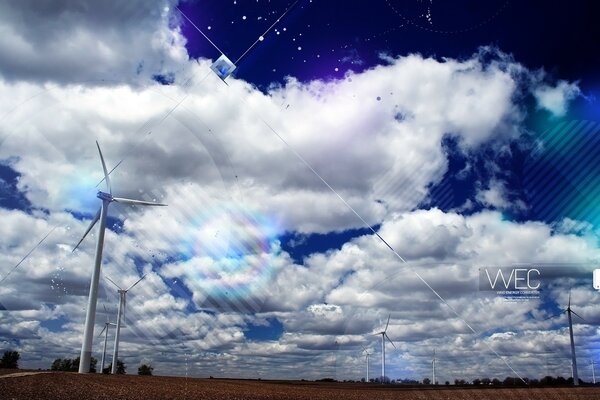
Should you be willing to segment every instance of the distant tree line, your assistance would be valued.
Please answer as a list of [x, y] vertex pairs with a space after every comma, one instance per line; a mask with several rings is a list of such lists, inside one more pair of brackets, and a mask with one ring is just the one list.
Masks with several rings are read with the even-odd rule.
[[[453, 383], [456, 386], [487, 386], [502, 387], [547, 386], [573, 386], [573, 378], [565, 378], [561, 376], [554, 377], [550, 376], [546, 376], [540, 379], [523, 378], [523, 380], [517, 377], [507, 377], [502, 380], [495, 378], [479, 378], [475, 379], [471, 382], [463, 379], [455, 379]], [[428, 376], [421, 381], [405, 378], [391, 379], [387, 376], [383, 378], [383, 383], [407, 385], [433, 385], [431, 380]], [[382, 383], [381, 377], [368, 379], [370, 383]], [[579, 379], [579, 383], [583, 385], [590, 385], [593, 383]], [[446, 381], [442, 384], [439, 380], [436, 384], [449, 386], [452, 382]], [[360, 382], [366, 382], [366, 378], [362, 378]], [[344, 382], [356, 382], [352, 380], [344, 380]], [[600, 382], [596, 385], [600, 386]]]
[[[79, 370], [80, 357], [72, 359], [68, 358], [59, 358], [54, 360], [51, 366], [51, 371], [60, 371], [75, 372]], [[90, 372], [95, 373], [97, 364], [97, 359], [91, 356], [90, 365]]]
[[[540, 379], [531, 379], [526, 377], [522, 380], [517, 377], [507, 377], [503, 380], [496, 378], [491, 379], [489, 378], [478, 378], [470, 382], [463, 380], [454, 380], [454, 385], [493, 386], [502, 386], [506, 387], [515, 386], [573, 386], [573, 378], [565, 378], [561, 376], [554, 377], [550, 376], [546, 376]], [[583, 380], [579, 379], [579, 384], [587, 384]]]
[[[126, 365], [124, 364], [122, 360], [117, 360], [117, 363], [116, 374], [126, 374]], [[110, 363], [107, 368], [106, 367], [103, 371], [104, 374], [108, 374], [111, 372], [112, 368], [112, 363]]]
[[20, 353], [16, 351], [12, 351], [10, 350], [4, 352], [3, 356], [0, 360], [0, 368], [17, 369], [18, 369], [18, 362], [20, 358]]
[[151, 365], [143, 364], [138, 368], [138, 375], [144, 375], [151, 376], [154, 369]]

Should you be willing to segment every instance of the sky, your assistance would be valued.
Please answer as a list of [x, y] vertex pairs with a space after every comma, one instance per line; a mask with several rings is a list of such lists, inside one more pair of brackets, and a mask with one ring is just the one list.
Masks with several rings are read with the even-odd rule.
[[[392, 379], [431, 379], [431, 362], [435, 348], [437, 380], [571, 375], [566, 305], [570, 302], [575, 313], [573, 324], [580, 379], [591, 381], [591, 361], [600, 362], [600, 296], [592, 285], [592, 271], [600, 266], [598, 201], [600, 92], [597, 10], [592, 2], [387, 0], [336, 2], [323, 0], [137, 1], [40, 1], [0, 2], [0, 308], [0, 350], [19, 350], [22, 368], [48, 368], [54, 359], [79, 356], [97, 231], [93, 232], [72, 252], [100, 205], [95, 192], [105, 189], [96, 140], [110, 169], [114, 195], [166, 203], [164, 208], [110, 205], [92, 355], [101, 359], [104, 322], [115, 320], [118, 294], [106, 276], [124, 287], [147, 275], [128, 295], [119, 354], [132, 374], [140, 363], [152, 363], [156, 374], [201, 377], [296, 379], [360, 379], [366, 376], [365, 349], [370, 353], [371, 378], [380, 375], [381, 333], [389, 319], [385, 374]], [[534, 271], [532, 299], [507, 298], [486, 286], [485, 272]], [[232, 75], [222, 80], [209, 67], [223, 54], [236, 64]]]

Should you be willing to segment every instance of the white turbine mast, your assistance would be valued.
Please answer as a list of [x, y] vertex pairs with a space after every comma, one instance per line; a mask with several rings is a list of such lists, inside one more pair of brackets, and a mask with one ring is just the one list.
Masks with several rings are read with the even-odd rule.
[[396, 348], [395, 344], [393, 342], [389, 337], [387, 334], [387, 330], [388, 328], [391, 315], [389, 315], [388, 318], [386, 325], [384, 330], [375, 334], [375, 336], [381, 335], [382, 340], [381, 344], [382, 350], [382, 369], [381, 384], [385, 383], [385, 342], [386, 338], [391, 343], [394, 348]]
[[94, 329], [100, 271], [102, 262], [102, 256], [107, 215], [109, 205], [113, 202], [130, 205], [151, 206], [167, 206], [163, 204], [145, 201], [114, 197], [112, 192], [109, 175], [106, 166], [100, 147], [97, 141], [96, 142], [104, 174], [104, 178], [108, 192], [98, 191], [97, 196], [102, 202], [100, 208], [91, 222], [81, 239], [73, 249], [74, 252], [85, 238], [95, 224], [99, 221], [99, 225], [94, 268], [91, 279], [86, 317], [84, 329], [79, 368], [79, 373], [88, 373], [90, 369], [90, 364], [92, 348], [92, 343], [94, 336]]
[[369, 353], [367, 349], [363, 346], [363, 353], [365, 354], [366, 362], [366, 383], [369, 383], [369, 358], [372, 353]]
[[578, 386], [579, 384], [578, 372], [577, 365], [575, 349], [572, 321], [572, 314], [576, 315], [581, 319], [585, 321], [581, 316], [571, 309], [571, 292], [569, 292], [568, 304], [567, 308], [559, 313], [548, 318], [546, 320], [553, 318], [567, 312], [569, 327], [570, 342], [571, 354], [571, 363], [573, 382], [574, 386]]
[[106, 316], [106, 320], [105, 325], [101, 332], [99, 333], [98, 337], [102, 336], [102, 333], [105, 333], [101, 363], [101, 368], [100, 373], [103, 373], [104, 369], [106, 352], [107, 341], [109, 328], [112, 324], [112, 326], [116, 326], [116, 324], [109, 321], [109, 318], [108, 313], [105, 306], [103, 306]]
[[121, 325], [121, 321], [125, 319], [126, 296], [128, 291], [138, 284], [141, 280], [145, 278], [147, 274], [145, 274], [133, 284], [126, 289], [123, 289], [107, 276], [106, 277], [111, 283], [117, 287], [119, 295], [119, 306], [118, 310], [116, 328], [114, 345], [112, 361], [111, 374], [116, 374], [118, 357], [118, 351]]
[[432, 379], [433, 377], [432, 384], [435, 385], [436, 385], [436, 375], [435, 371], [436, 365], [436, 352], [435, 347], [433, 351], [432, 368]]
[[592, 378], [594, 386], [596, 384], [595, 373], [595, 364], [594, 359], [591, 359]]

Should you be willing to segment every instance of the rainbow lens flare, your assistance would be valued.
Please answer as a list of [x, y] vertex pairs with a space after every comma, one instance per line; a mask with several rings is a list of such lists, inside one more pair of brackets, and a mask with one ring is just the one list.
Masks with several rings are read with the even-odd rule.
[[279, 251], [279, 242], [276, 237], [277, 229], [276, 224], [260, 214], [235, 206], [220, 206], [203, 213], [192, 225], [186, 247], [185, 261], [181, 261], [178, 266], [183, 272], [182, 277], [186, 285], [193, 293], [193, 300], [199, 307], [249, 309], [254, 312], [259, 305], [255, 302], [265, 294], [265, 287], [272, 276], [273, 259]]

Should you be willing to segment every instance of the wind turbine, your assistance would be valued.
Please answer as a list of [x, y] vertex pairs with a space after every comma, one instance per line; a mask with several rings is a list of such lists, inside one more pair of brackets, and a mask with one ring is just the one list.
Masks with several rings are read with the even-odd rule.
[[595, 363], [593, 359], [591, 361], [592, 374], [593, 382], [594, 386], [596, 384], [595, 373]]
[[121, 320], [125, 318], [126, 295], [128, 291], [138, 284], [148, 274], [145, 274], [138, 280], [133, 284], [126, 289], [123, 289], [119, 286], [111, 279], [107, 276], [105, 278], [118, 288], [120, 299], [117, 317], [116, 329], [114, 346], [113, 353], [112, 363], [111, 374], [116, 374], [117, 367], [118, 353], [119, 340], [120, 336]]
[[80, 358], [79, 373], [88, 373], [90, 369], [90, 365], [95, 318], [97, 301], [99, 277], [100, 273], [108, 207], [110, 203], [115, 202], [130, 205], [153, 206], [167, 206], [164, 204], [123, 198], [113, 197], [109, 176], [103, 156], [97, 140], [96, 142], [103, 170], [108, 193], [100, 191], [98, 191], [97, 196], [102, 202], [100, 208], [91, 222], [81, 239], [73, 249], [75, 251], [96, 223], [100, 220], [96, 249], [95, 260], [95, 264], [91, 279], [84, 331]]
[[432, 378], [433, 376], [432, 384], [435, 385], [436, 385], [436, 377], [435, 370], [436, 362], [435, 351], [435, 347], [433, 352], [432, 367]]
[[384, 383], [385, 379], [385, 339], [387, 338], [388, 341], [392, 344], [395, 349], [396, 347], [395, 345], [386, 333], [388, 328], [391, 315], [389, 315], [388, 318], [386, 325], [384, 330], [375, 334], [376, 335], [381, 335], [382, 339], [382, 344], [381, 342], [382, 350], [382, 375], [381, 380], [382, 384]]
[[366, 383], [369, 383], [369, 356], [371, 355], [365, 347], [363, 347], [363, 352], [365, 353], [366, 361]]
[[579, 382], [577, 366], [575, 350], [573, 331], [572, 322], [572, 313], [585, 321], [582, 317], [572, 310], [570, 305], [571, 301], [571, 294], [569, 291], [568, 307], [564, 310], [557, 314], [545, 319], [550, 319], [567, 312], [568, 318], [570, 339], [571, 355], [572, 360], [571, 364], [573, 381], [574, 386], [578, 386]]
[[104, 328], [103, 329], [98, 336], [99, 338], [104, 332], [105, 334], [103, 352], [101, 362], [101, 372], [102, 374], [104, 370], [105, 360], [107, 341], [109, 326], [116, 326], [116, 324], [109, 322], [109, 319], [107, 311], [105, 306], [103, 306], [107, 317]]

